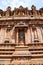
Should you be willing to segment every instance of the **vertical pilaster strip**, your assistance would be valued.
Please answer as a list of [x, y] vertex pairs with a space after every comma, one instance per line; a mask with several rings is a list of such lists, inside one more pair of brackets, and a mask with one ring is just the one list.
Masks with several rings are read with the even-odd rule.
[[25, 44], [28, 44], [27, 39], [27, 29], [25, 27]]
[[41, 37], [41, 42], [43, 42], [43, 31], [42, 27], [40, 27]]
[[41, 31], [42, 39], [43, 41], [43, 30], [41, 26]]
[[5, 29], [3, 28], [1, 28], [1, 41], [4, 42], [5, 38]]
[[6, 27], [5, 29], [5, 40], [6, 38]]
[[34, 41], [34, 33], [31, 27], [31, 38], [32, 44]]
[[2, 41], [1, 37], [2, 39], [1, 34], [1, 28], [0, 30], [0, 44]]
[[16, 42], [18, 46], [18, 28], [17, 30], [17, 39]]
[[27, 33], [28, 44], [31, 43], [31, 35], [30, 28], [28, 28]]

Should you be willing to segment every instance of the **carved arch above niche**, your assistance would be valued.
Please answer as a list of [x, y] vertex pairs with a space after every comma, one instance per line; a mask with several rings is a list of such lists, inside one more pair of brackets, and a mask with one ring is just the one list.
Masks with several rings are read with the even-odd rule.
[[21, 21], [14, 26], [16, 27], [28, 27], [28, 24], [24, 23], [26, 22]]

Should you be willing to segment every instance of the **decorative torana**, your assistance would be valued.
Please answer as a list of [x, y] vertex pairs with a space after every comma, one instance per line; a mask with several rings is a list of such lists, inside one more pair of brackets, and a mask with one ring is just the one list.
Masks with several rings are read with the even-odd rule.
[[4, 11], [0, 9], [0, 65], [43, 65], [43, 7], [38, 10], [36, 8], [33, 4], [30, 11], [27, 7], [25, 8], [21, 6], [18, 8], [14, 8], [14, 10], [11, 10], [11, 8], [9, 5], [6, 9], [6, 11]]

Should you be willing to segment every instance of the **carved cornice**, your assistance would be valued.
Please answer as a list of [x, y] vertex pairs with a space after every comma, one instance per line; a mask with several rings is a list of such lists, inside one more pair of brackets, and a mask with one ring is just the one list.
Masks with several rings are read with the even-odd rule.
[[21, 16], [15, 17], [17, 16], [12, 16], [10, 17], [2, 17], [1, 16], [0, 21], [4, 21], [7, 20], [5, 21], [12, 20], [43, 20], [43, 17], [41, 16], [36, 16], [30, 17], [32, 16], [27, 16], [21, 17], [23, 16], [19, 17]]
[[26, 8], [25, 8], [21, 6], [18, 8], [13, 8], [15, 9], [11, 11], [11, 7], [9, 5], [6, 10], [7, 11], [4, 11], [0, 9], [0, 17], [5, 16], [9, 17], [10, 16], [43, 16], [43, 8], [41, 8], [38, 10], [35, 9], [37, 8], [33, 5], [32, 4], [31, 10], [28, 10], [27, 6]]

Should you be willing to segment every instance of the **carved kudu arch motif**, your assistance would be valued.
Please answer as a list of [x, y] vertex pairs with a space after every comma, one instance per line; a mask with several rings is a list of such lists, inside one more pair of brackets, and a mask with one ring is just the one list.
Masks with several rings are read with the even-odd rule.
[[14, 26], [17, 27], [28, 27], [28, 26], [24, 21], [23, 23], [22, 21], [18, 23]]
[[16, 27], [28, 27], [28, 25], [24, 22], [20, 21], [20, 22], [13, 26], [12, 30], [11, 31], [11, 36], [12, 36]]
[[[17, 35], [17, 29], [19, 32], [19, 29], [23, 29], [21, 32], [25, 31], [25, 27], [27, 30], [28, 25], [24, 22], [20, 21], [20, 22], [15, 24], [12, 29], [13, 30], [9, 30], [11, 31], [11, 36], [12, 38], [15, 34], [16, 37], [15, 32]], [[15, 37], [14, 36], [14, 38], [15, 38]]]

